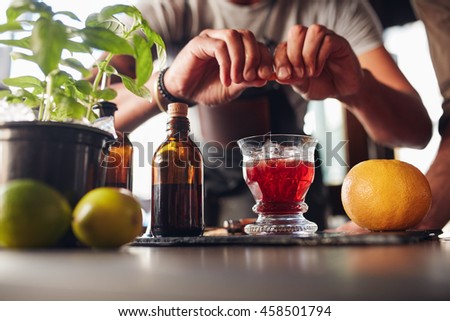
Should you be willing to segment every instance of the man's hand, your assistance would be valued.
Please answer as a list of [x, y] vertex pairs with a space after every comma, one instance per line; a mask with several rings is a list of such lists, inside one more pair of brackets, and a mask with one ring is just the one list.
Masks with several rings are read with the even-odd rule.
[[264, 86], [273, 73], [272, 63], [273, 59], [268, 49], [262, 44], [256, 41], [255, 36], [248, 30], [215, 30], [209, 29], [204, 31], [198, 36], [192, 39], [180, 52], [165, 75], [165, 84], [169, 92], [178, 97], [206, 105], [215, 105], [228, 102], [238, 97], [245, 88]]
[[279, 44], [275, 50], [274, 62], [278, 83], [292, 85], [294, 90], [309, 100], [319, 100], [331, 97], [338, 98], [355, 94], [360, 89], [363, 79], [363, 73], [357, 57], [347, 41], [322, 25], [313, 25], [308, 28], [297, 24], [290, 29], [287, 41]]

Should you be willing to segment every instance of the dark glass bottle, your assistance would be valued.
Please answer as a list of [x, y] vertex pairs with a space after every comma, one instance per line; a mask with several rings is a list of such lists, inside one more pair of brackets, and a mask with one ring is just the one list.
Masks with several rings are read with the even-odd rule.
[[189, 137], [190, 124], [187, 115], [188, 106], [180, 103], [169, 104], [168, 111], [169, 117], [167, 124], [167, 139], [157, 148], [152, 161], [152, 190], [150, 231], [153, 236], [159, 237], [182, 236], [198, 236], [202, 235], [204, 228], [203, 181], [203, 160], [200, 150]]
[[[132, 192], [132, 166], [133, 146], [127, 134], [117, 131], [116, 130], [117, 137], [116, 141], [109, 147], [109, 157], [108, 155], [103, 163], [107, 165], [105, 186], [126, 188]], [[118, 109], [115, 103], [103, 101], [94, 106], [94, 110], [98, 110], [100, 117], [114, 116], [114, 112]]]

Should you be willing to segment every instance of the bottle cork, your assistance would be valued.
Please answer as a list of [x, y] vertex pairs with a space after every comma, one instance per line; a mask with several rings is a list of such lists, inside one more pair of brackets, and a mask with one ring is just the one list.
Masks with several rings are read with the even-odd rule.
[[170, 103], [168, 106], [168, 113], [170, 117], [187, 117], [188, 109], [188, 105], [187, 105], [183, 103]]

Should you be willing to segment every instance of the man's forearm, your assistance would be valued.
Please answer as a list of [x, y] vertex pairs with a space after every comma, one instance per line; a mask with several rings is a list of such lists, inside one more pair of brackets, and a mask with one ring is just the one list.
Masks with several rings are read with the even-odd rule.
[[432, 125], [426, 110], [417, 94], [412, 92], [401, 92], [385, 85], [378, 81], [368, 70], [364, 70], [364, 82], [357, 94], [339, 99], [361, 122], [372, 139], [381, 144], [393, 147], [401, 147], [424, 148], [430, 140], [432, 133]]
[[450, 219], [450, 202], [447, 200], [450, 193], [450, 126], [446, 130], [443, 134], [441, 143], [436, 156], [429, 169], [426, 175], [431, 187], [432, 195], [432, 206], [430, 211], [417, 228], [422, 229], [442, 229]]

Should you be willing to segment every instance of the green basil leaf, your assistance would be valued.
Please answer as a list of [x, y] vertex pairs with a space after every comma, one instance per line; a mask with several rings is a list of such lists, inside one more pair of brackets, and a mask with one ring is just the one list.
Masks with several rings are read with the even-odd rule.
[[0, 99], [3, 99], [10, 95], [11, 95], [11, 91], [9, 90], [0, 90]]
[[5, 24], [0, 25], [0, 33], [6, 32], [9, 31], [16, 31], [23, 30], [23, 28], [21, 24], [19, 22], [15, 21], [10, 21], [12, 22], [8, 22]]
[[52, 120], [60, 121], [64, 121], [70, 119], [78, 119], [78, 120], [83, 118], [86, 112], [86, 107], [78, 102], [73, 98], [62, 95], [55, 95], [55, 102], [57, 106], [52, 112], [51, 117]]
[[6, 10], [7, 21], [10, 22], [15, 22], [16, 20], [25, 10], [20, 10], [20, 8], [16, 8], [11, 6]]
[[42, 82], [37, 78], [32, 76], [20, 76], [22, 77], [9, 78], [3, 79], [3, 83], [8, 86], [24, 88], [42, 88], [43, 86]]
[[0, 40], [0, 43], [8, 46], [26, 49], [31, 49], [31, 37], [24, 37], [26, 38], [18, 39], [8, 39]]
[[139, 35], [135, 33], [133, 40], [135, 48], [136, 66], [136, 85], [139, 87], [143, 86], [148, 80], [152, 74], [153, 68], [153, 61], [152, 57], [151, 48], [144, 39]]
[[149, 42], [151, 42], [150, 41], [154, 43], [163, 50], [166, 50], [166, 47], [164, 41], [160, 35], [154, 31], [153, 31], [145, 19], [142, 22], [142, 30]]
[[36, 59], [35, 56], [29, 55], [22, 53], [16, 52], [12, 52], [11, 55], [12, 59], [15, 60], [20, 59], [36, 63]]
[[93, 96], [98, 99], [102, 99], [107, 101], [112, 100], [117, 97], [117, 93], [114, 89], [110, 88], [106, 88], [108, 89], [98, 90], [92, 93]]
[[104, 72], [108, 75], [118, 75], [119, 73], [113, 66], [109, 65], [104, 68]]
[[99, 25], [99, 15], [98, 13], [94, 13], [89, 15], [88, 16], [85, 21], [85, 26], [88, 27], [95, 27]]
[[74, 85], [78, 91], [86, 95], [90, 95], [92, 93], [92, 89], [93, 89], [92, 85], [89, 81], [85, 80], [78, 80], [80, 81], [76, 81]]
[[20, 94], [20, 96], [25, 98], [23, 102], [26, 105], [32, 107], [32, 108], [37, 107], [40, 105], [41, 99], [39, 96], [34, 95], [34, 94], [27, 91], [24, 91], [24, 92]]
[[83, 77], [87, 77], [91, 74], [90, 70], [85, 67], [84, 66], [81, 62], [74, 58], [68, 58], [61, 61], [61, 63], [62, 65], [67, 66], [81, 73]]
[[107, 29], [99, 27], [87, 27], [81, 30], [81, 37], [89, 46], [115, 54], [124, 54], [133, 55], [134, 51], [130, 44], [124, 39], [118, 36], [113, 32]]
[[98, 116], [93, 112], [89, 112], [89, 115], [87, 117], [90, 122], [93, 123], [98, 119]]
[[32, 92], [33, 94], [37, 96], [42, 95], [45, 90], [45, 88], [43, 87], [39, 88], [34, 88]]
[[38, 13], [42, 16], [51, 17], [53, 14], [51, 7], [44, 3], [36, 0], [14, 0], [9, 7], [6, 12], [7, 20], [10, 22], [15, 21], [18, 17], [24, 13]]
[[24, 89], [20, 89], [18, 90], [8, 97], [8, 102], [19, 103], [23, 103], [31, 107], [35, 107], [40, 105], [40, 101], [41, 101], [39, 97]]
[[31, 48], [36, 59], [38, 65], [45, 75], [47, 75], [53, 70], [58, 68], [62, 51], [67, 41], [67, 34], [64, 25], [59, 21], [54, 21], [41, 17], [36, 22], [31, 35]]
[[59, 87], [64, 86], [68, 83], [72, 81], [72, 76], [66, 72], [62, 71], [58, 71], [58, 72], [54, 74], [52, 72], [53, 87], [55, 88]]
[[111, 18], [104, 20], [100, 17], [100, 14], [95, 13], [97, 14], [92, 14], [88, 16], [85, 23], [87, 28], [88, 27], [100, 27], [106, 29], [107, 29], [113, 32], [117, 35], [120, 35], [124, 33], [124, 31], [125, 25], [118, 20], [114, 18]]
[[119, 73], [114, 67], [110, 65], [105, 61], [100, 61], [98, 64], [98, 68], [99, 68], [104, 71], [107, 75], [118, 75]]
[[161, 65], [164, 65], [166, 60], [166, 47], [164, 41], [161, 37], [161, 36], [151, 29], [146, 20], [142, 20], [142, 30], [145, 35], [147, 38], [147, 42], [151, 43], [156, 45], [158, 59], [161, 61]]
[[76, 21], [81, 21], [73, 12], [67, 11], [58, 11], [60, 12], [56, 12], [55, 15], [63, 15], [68, 17]]
[[101, 18], [106, 19], [111, 17], [117, 14], [125, 13], [131, 16], [140, 14], [139, 10], [136, 7], [127, 5], [123, 5], [119, 4], [120, 5], [114, 5], [105, 7], [101, 10], [100, 15]]
[[145, 99], [151, 100], [151, 94], [149, 90], [149, 89], [144, 86], [138, 87], [134, 81], [130, 78], [126, 76], [122, 75], [118, 75], [120, 76], [125, 87], [131, 92], [137, 96], [141, 97]]
[[65, 44], [65, 49], [66, 49], [72, 53], [77, 53], [75, 52], [82, 53], [92, 53], [92, 50], [86, 44], [77, 42], [71, 40], [67, 40], [67, 41]]

